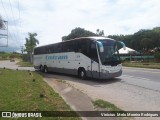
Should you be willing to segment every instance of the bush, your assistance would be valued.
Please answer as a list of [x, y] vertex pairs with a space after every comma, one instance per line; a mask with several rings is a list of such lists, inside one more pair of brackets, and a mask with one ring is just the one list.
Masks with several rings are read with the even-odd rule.
[[156, 62], [160, 62], [160, 53], [158, 51], [156, 54], [155, 52], [154, 58], [155, 56], [155, 60]]
[[157, 53], [156, 52], [154, 56], [156, 59], [160, 59], [160, 53], [158, 52]]
[[30, 60], [30, 56], [27, 54], [23, 54], [22, 59], [24, 62], [29, 62]]

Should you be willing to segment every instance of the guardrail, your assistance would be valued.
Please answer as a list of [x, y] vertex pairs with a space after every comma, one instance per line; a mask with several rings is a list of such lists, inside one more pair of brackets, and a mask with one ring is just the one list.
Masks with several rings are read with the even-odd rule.
[[146, 60], [150, 59], [154, 59], [156, 57], [152, 56], [145, 56], [147, 55], [143, 56], [135, 56], [129, 55], [131, 56], [120, 56], [121, 60], [130, 59], [128, 60], [139, 59], [144, 59], [142, 60], [148, 59]]

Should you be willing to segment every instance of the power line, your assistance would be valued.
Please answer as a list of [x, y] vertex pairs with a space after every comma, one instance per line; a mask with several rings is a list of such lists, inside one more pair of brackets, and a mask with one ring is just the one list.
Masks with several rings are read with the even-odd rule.
[[[1, 29], [0, 30], [7, 30], [7, 34], [0, 34], [1, 37], [0, 38], [6, 38], [7, 40], [7, 44], [5, 45], [0, 46], [1, 47], [8, 47], [8, 21], [6, 27], [7, 28]], [[5, 13], [7, 12], [6, 11], [4, 7], [3, 2], [2, 0], [1, 0], [1, 3]], [[1, 24], [5, 24], [3, 19], [2, 17], [2, 21], [3, 23]], [[8, 15], [6, 14], [7, 16], [8, 18]]]
[[[10, 0], [9, 1], [10, 6], [13, 19], [15, 28], [15, 30], [16, 28], [18, 32], [17, 26], [15, 20], [14, 14], [13, 13], [12, 4]], [[16, 31], [17, 35], [18, 37], [18, 33]]]
[[[17, 48], [19, 45], [17, 43], [18, 43], [20, 42], [16, 40], [18, 40], [14, 32], [15, 31], [12, 31], [13, 35], [13, 36], [12, 38], [12, 35], [9, 30], [8, 28], [8, 33], [11, 39], [13, 40], [13, 38], [14, 36], [14, 38], [17, 42], [16, 41]], [[1, 4], [4, 10], [4, 12], [8, 20], [9, 20], [9, 17], [7, 13], [2, 0], [1, 0]], [[13, 9], [12, 11], [12, 16], [13, 14]], [[10, 2], [10, 7], [11, 7], [11, 3]], [[11, 9], [12, 9], [13, 8], [11, 8]]]
[[22, 29], [21, 18], [20, 7], [19, 0], [18, 0], [17, 4], [18, 2], [18, 7], [19, 19], [19, 33], [22, 34], [22, 30], [21, 27]]
[[[6, 16], [9, 21], [8, 13], [7, 15], [7, 13], [2, 0], [1, 1], [1, 3], [4, 10]], [[14, 32], [13, 32], [15, 39], [16, 39]], [[8, 33], [11, 35], [10, 32]], [[12, 38], [13, 40], [12, 36], [10, 36]], [[9, 29], [8, 30], [9, 32]], [[16, 44], [17, 44], [17, 43], [16, 42]]]
[[19, 21], [20, 19], [20, 11], [19, 0], [18, 0], [17, 4], [18, 2], [18, 7], [19, 17]]
[[1, 23], [5, 25], [5, 28], [4, 29], [0, 29], [1, 30], [5, 30], [6, 32], [7, 33], [0, 34], [0, 38], [4, 38], [7, 39], [7, 44], [5, 45], [0, 46], [1, 47], [8, 47], [8, 21], [6, 21], [2, 20], [3, 23]]
[[9, 18], [5, 8], [2, 0], [1, 1], [1, 3], [5, 13], [7, 17], [8, 18]]

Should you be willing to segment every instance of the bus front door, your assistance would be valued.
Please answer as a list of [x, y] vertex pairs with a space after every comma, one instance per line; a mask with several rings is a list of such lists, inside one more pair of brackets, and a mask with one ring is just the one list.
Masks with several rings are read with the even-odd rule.
[[99, 79], [100, 76], [99, 71], [99, 64], [93, 60], [91, 60], [91, 66], [92, 78], [96, 78]]

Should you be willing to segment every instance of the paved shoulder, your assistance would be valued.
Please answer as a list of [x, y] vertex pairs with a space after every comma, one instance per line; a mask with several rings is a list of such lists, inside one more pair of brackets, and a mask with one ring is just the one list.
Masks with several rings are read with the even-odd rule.
[[6, 61], [0, 61], [0, 68], [5, 68], [3, 67], [10, 69], [17, 70], [15, 69], [22, 70], [26, 70], [35, 71], [34, 67], [19, 67], [16, 63], [19, 61], [11, 62], [8, 60], [4, 60]]
[[[92, 103], [91, 97], [90, 99], [86, 94], [85, 94], [78, 89], [76, 89], [72, 86], [69, 84], [65, 82], [60, 79], [57, 79], [57, 78], [53, 76], [55, 75], [45, 74], [46, 75], [42, 75], [44, 76], [44, 80], [55, 90], [57, 91], [70, 106], [74, 111], [95, 111], [98, 109], [95, 109]], [[104, 117], [99, 117], [101, 118], [95, 117], [82, 117], [85, 120], [106, 120], [106, 118]], [[117, 118], [113, 118], [107, 117], [107, 119], [113, 120], [117, 120]], [[80, 116], [82, 116], [82, 113], [80, 112], [78, 112]]]

